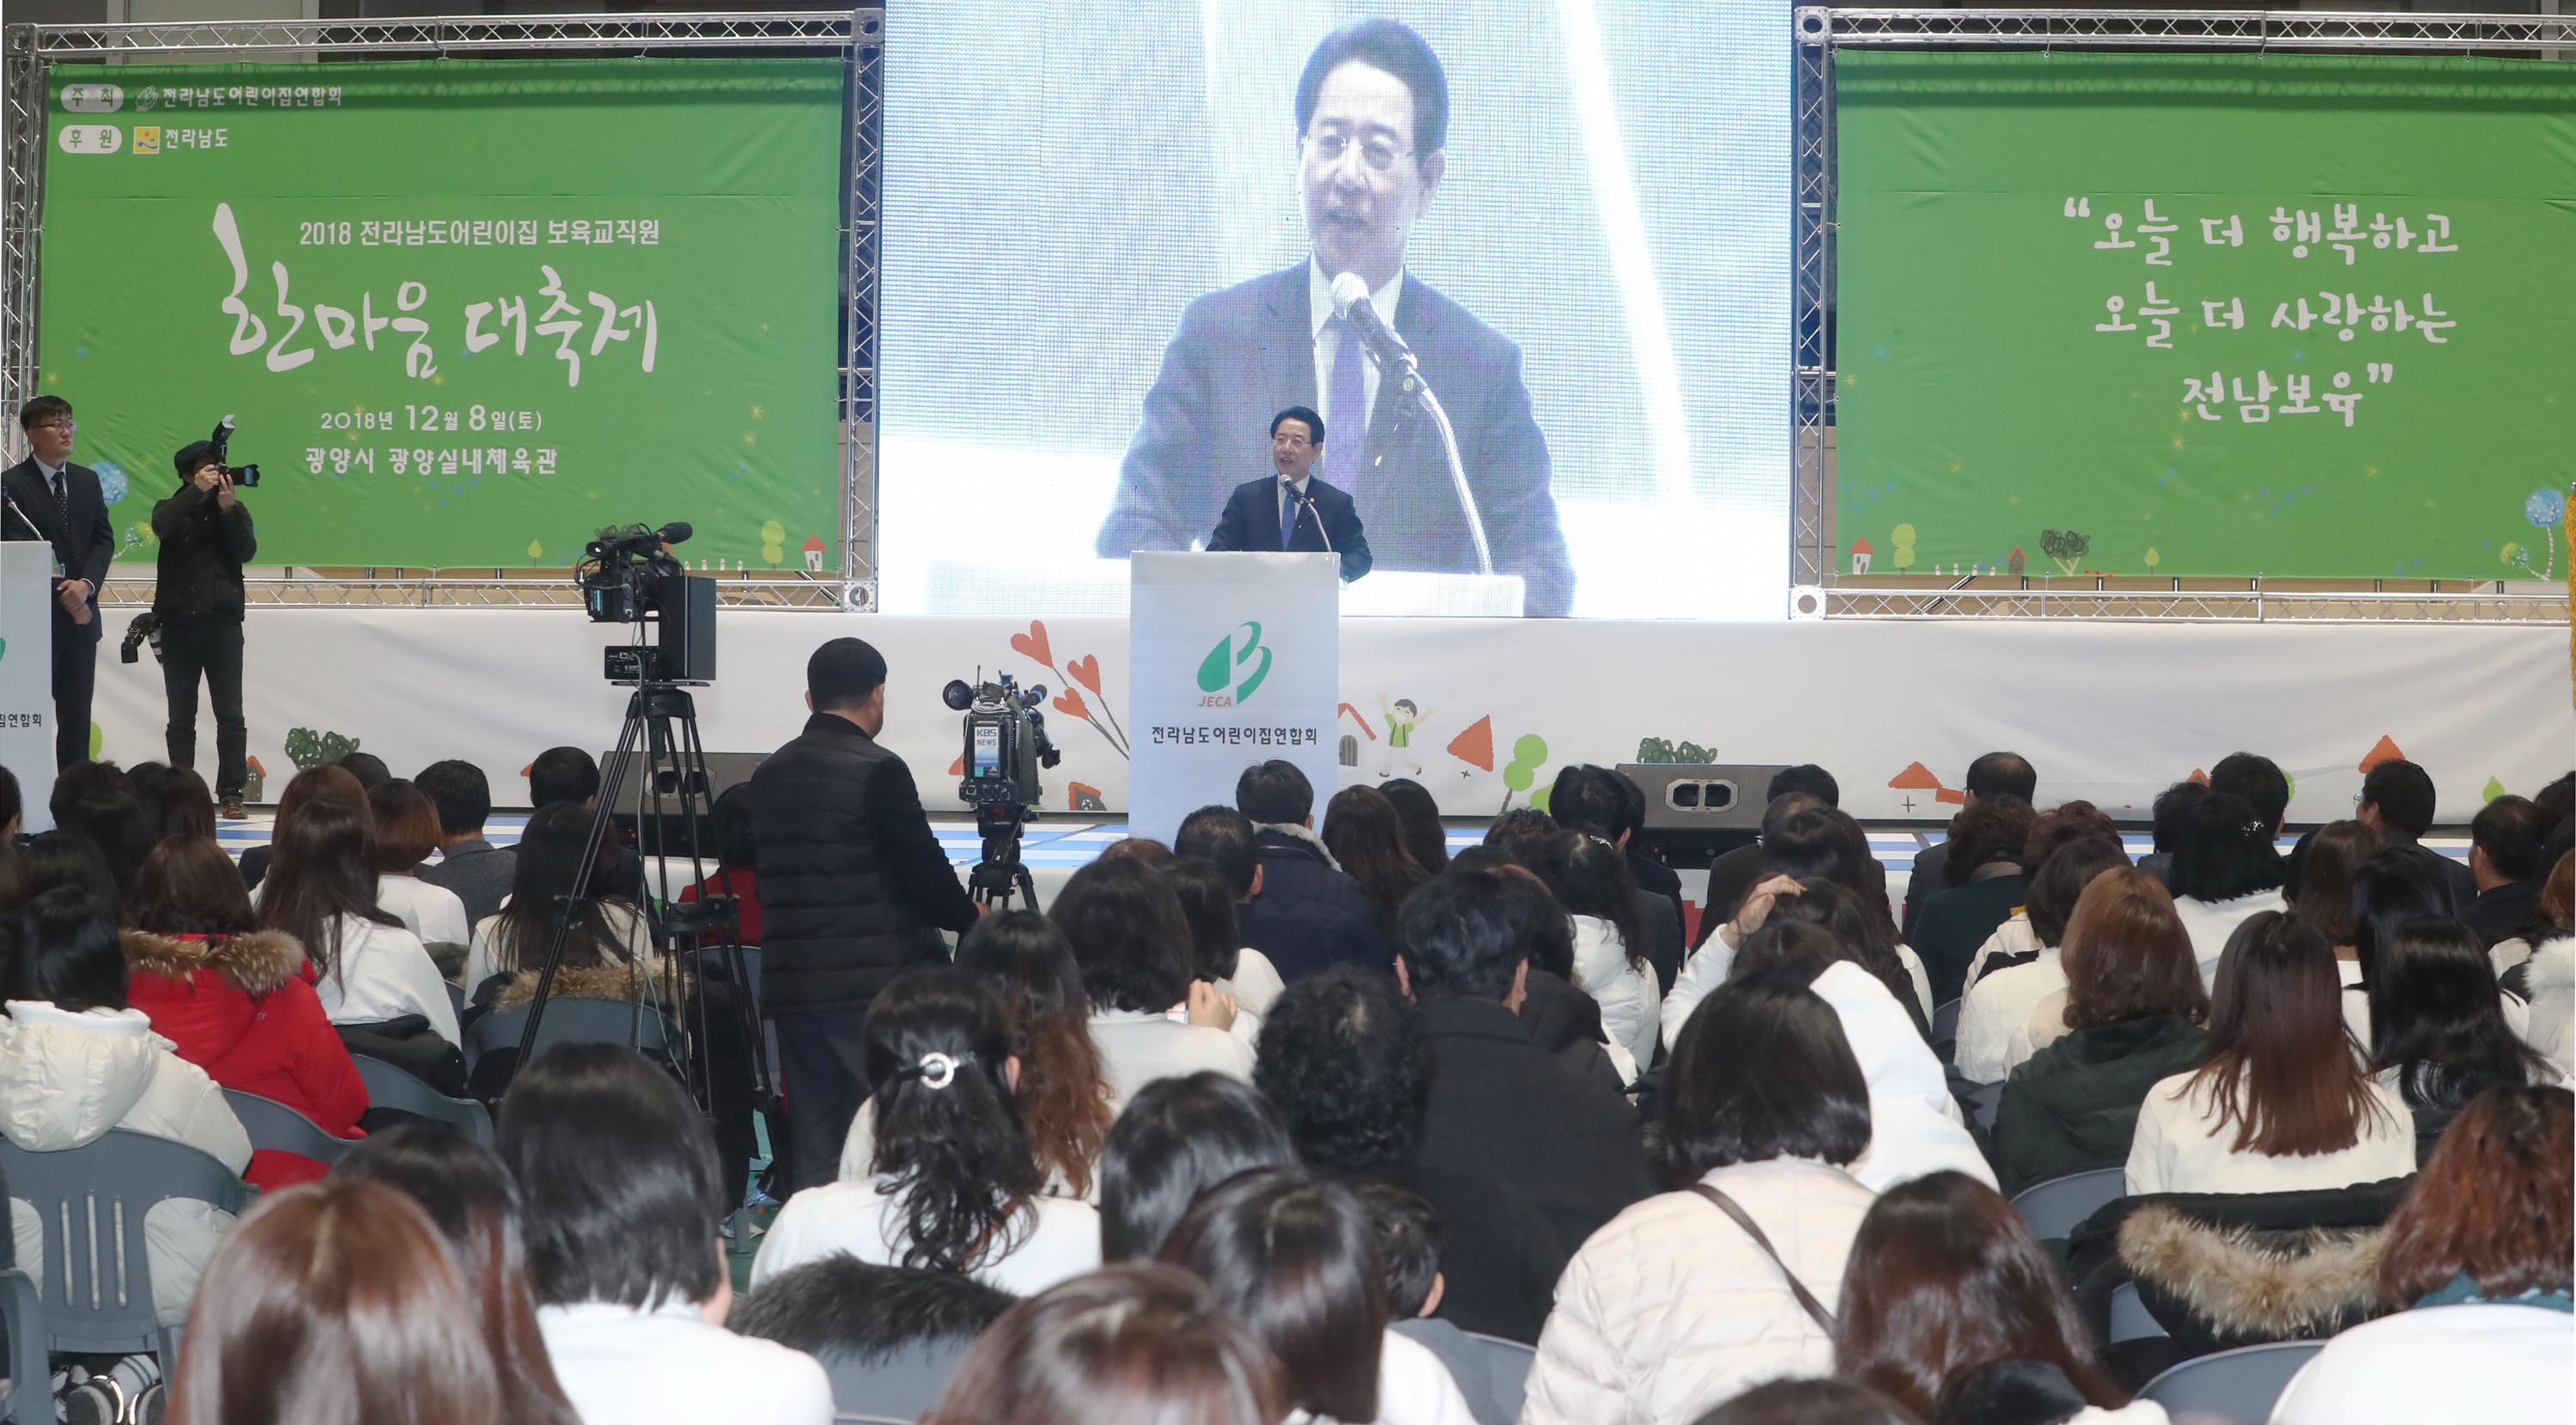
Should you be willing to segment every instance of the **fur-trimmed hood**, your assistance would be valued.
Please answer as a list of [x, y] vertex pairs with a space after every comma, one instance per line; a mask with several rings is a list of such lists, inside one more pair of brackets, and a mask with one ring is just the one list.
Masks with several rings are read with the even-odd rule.
[[1275, 822], [1271, 823], [1253, 822], [1252, 826], [1256, 839], [1263, 834], [1273, 834], [1297, 842], [1321, 858], [1325, 865], [1338, 872], [1343, 869], [1316, 832], [1299, 823]]
[[122, 931], [121, 942], [130, 973], [180, 981], [192, 980], [200, 971], [210, 971], [254, 999], [266, 997], [303, 971], [306, 956], [300, 944], [291, 936], [278, 931], [262, 930], [234, 936], [199, 939], [179, 939], [136, 930]]
[[[628, 999], [636, 992], [636, 973], [632, 966], [621, 964], [558, 968], [552, 992], [557, 996]], [[533, 1002], [541, 971], [531, 968], [520, 970], [496, 992], [492, 1008], [511, 1009]], [[658, 988], [664, 973], [664, 956], [648, 956], [644, 962], [643, 977]]]
[[2266, 1342], [2322, 1335], [2379, 1313], [2378, 1271], [2385, 1244], [2385, 1230], [2268, 1232], [2202, 1223], [2166, 1205], [2148, 1205], [2129, 1215], [2119, 1230], [2118, 1255], [2146, 1296], [2173, 1299], [2219, 1335]]

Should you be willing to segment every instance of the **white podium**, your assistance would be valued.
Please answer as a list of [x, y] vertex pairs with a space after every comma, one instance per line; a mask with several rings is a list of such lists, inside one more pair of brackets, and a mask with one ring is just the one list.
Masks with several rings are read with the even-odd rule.
[[1247, 766], [1276, 758], [1297, 763], [1316, 788], [1318, 811], [1339, 785], [1334, 735], [1338, 705], [1339, 559], [1327, 553], [1137, 553], [1131, 562], [1129, 822], [1132, 834], [1168, 842], [1187, 813], [1210, 803], [1232, 804], [1236, 779]]
[[51, 828], [48, 804], [55, 771], [55, 712], [51, 689], [52, 548], [41, 541], [0, 542], [0, 764], [12, 772], [20, 784], [25, 831], [34, 832]]

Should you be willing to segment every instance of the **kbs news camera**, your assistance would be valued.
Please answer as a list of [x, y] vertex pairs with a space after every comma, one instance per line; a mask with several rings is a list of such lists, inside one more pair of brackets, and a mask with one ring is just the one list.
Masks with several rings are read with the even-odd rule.
[[[638, 625], [636, 642], [604, 650], [604, 677], [612, 683], [710, 683], [717, 677], [715, 631], [716, 588], [713, 580], [689, 575], [669, 546], [689, 540], [694, 531], [688, 522], [672, 522], [656, 530], [639, 524], [602, 528], [586, 547], [572, 572], [588, 617], [594, 623]], [[655, 627], [657, 640], [650, 645], [641, 640], [643, 626]]]
[[1038, 905], [1033, 880], [1019, 856], [1025, 823], [1037, 815], [1043, 795], [1039, 769], [1056, 767], [1062, 756], [1049, 739], [1039, 707], [1048, 694], [1042, 684], [1020, 689], [1009, 674], [997, 674], [995, 681], [980, 681], [974, 685], [954, 679], [942, 691], [946, 706], [963, 713], [964, 774], [959, 786], [960, 799], [976, 810], [983, 855], [968, 877], [970, 894], [981, 904], [1007, 906], [1014, 893], [1025, 896], [1031, 909]]

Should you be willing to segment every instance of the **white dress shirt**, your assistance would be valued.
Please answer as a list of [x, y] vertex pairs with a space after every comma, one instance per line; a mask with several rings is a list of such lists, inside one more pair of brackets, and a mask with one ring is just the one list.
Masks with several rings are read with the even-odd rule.
[[585, 1425], [698, 1425], [715, 1420], [731, 1425], [832, 1425], [834, 1409], [829, 1377], [812, 1357], [771, 1341], [740, 1336], [705, 1321], [696, 1305], [670, 1302], [649, 1311], [606, 1302], [539, 1308], [538, 1324], [560, 1386]]
[[[870, 1177], [831, 1183], [797, 1192], [789, 1199], [762, 1240], [750, 1277], [753, 1290], [794, 1266], [844, 1252], [867, 1264], [899, 1265], [905, 1242], [900, 1198], [882, 1186], [893, 1180]], [[1033, 1219], [1023, 1240], [1005, 1256], [979, 1265], [972, 1275], [994, 1287], [1025, 1297], [1101, 1267], [1100, 1218], [1096, 1207], [1077, 1199], [1039, 1196], [1028, 1203]]]
[[[1333, 274], [1324, 273], [1318, 263], [1310, 257], [1310, 321], [1313, 334], [1317, 400], [1319, 408], [1330, 401], [1331, 383], [1339, 343], [1338, 332], [1329, 327], [1337, 312], [1331, 287]], [[1401, 269], [1393, 278], [1370, 294], [1370, 301], [1379, 318], [1392, 330], [1396, 325], [1398, 300], [1404, 283]], [[1368, 429], [1365, 415], [1354, 423], [1347, 413], [1324, 410], [1328, 438], [1363, 440]], [[1363, 400], [1368, 412], [1374, 412], [1381, 375], [1376, 362], [1368, 359], [1363, 346]]]
[[399, 919], [425, 943], [468, 944], [471, 934], [462, 901], [454, 892], [409, 875], [386, 875], [378, 877], [379, 908]]

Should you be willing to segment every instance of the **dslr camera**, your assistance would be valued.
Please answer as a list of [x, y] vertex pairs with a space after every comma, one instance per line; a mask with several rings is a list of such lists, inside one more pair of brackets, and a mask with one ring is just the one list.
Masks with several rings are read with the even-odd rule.
[[1062, 758], [1046, 732], [1043, 713], [1037, 710], [1048, 694], [1043, 684], [1020, 689], [1009, 674], [997, 674], [996, 681], [982, 681], [951, 680], [943, 691], [943, 702], [964, 714], [964, 774], [959, 787], [960, 799], [974, 808], [1033, 808], [1043, 800], [1039, 769], [1056, 767]]
[[213, 447], [213, 455], [223, 475], [239, 489], [257, 488], [261, 477], [260, 467], [255, 463], [236, 467], [229, 463], [229, 441], [236, 427], [234, 415], [227, 413], [215, 427], [208, 441]]

